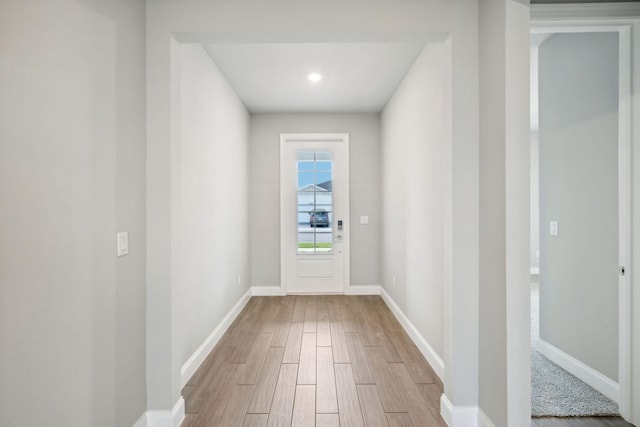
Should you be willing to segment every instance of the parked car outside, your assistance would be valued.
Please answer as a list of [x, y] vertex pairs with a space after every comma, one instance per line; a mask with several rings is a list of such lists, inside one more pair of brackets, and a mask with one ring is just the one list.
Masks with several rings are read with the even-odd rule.
[[316, 210], [309, 212], [310, 216], [309, 223], [311, 227], [329, 227], [329, 217], [327, 212], [323, 209], [320, 210]]

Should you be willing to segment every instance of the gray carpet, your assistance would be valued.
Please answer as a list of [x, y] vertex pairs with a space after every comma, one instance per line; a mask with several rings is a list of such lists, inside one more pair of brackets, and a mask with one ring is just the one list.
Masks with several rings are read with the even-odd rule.
[[536, 351], [532, 350], [531, 380], [532, 384], [532, 416], [536, 417], [547, 416], [603, 416], [618, 415], [618, 405], [577, 378], [553, 363]]
[[539, 288], [537, 283], [532, 283], [531, 304], [531, 373], [532, 417], [553, 416], [567, 417], [582, 416], [618, 416], [618, 405], [583, 382], [558, 366], [536, 351], [536, 346], [539, 335]]

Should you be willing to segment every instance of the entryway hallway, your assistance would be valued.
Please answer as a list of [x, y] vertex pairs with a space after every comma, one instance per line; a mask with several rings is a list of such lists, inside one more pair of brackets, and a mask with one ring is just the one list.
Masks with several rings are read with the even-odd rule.
[[447, 426], [440, 415], [440, 399], [443, 389], [442, 383], [386, 305], [379, 296], [337, 296], [320, 296], [253, 297], [200, 368], [183, 389], [187, 414], [183, 427], [225, 426], [340, 426]]

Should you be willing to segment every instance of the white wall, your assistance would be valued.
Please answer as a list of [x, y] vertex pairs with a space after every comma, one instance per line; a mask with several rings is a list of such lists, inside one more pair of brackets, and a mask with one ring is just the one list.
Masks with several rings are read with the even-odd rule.
[[443, 300], [446, 192], [447, 176], [451, 173], [446, 161], [449, 146], [446, 110], [447, 100], [446, 49], [443, 43], [427, 44], [383, 111], [381, 122], [382, 154], [382, 284], [385, 289], [433, 348], [439, 357], [443, 358], [443, 319], [442, 304]]
[[538, 80], [538, 50], [540, 43], [544, 41], [550, 35], [532, 35], [532, 44], [530, 54], [530, 100], [531, 148], [530, 155], [531, 161], [530, 166], [531, 170], [530, 177], [530, 260], [531, 275], [539, 273], [539, 261], [540, 247], [539, 236], [540, 232], [539, 227], [539, 168], [538, 154], [539, 150], [538, 133], [539, 125]]
[[530, 183], [530, 235], [531, 239], [530, 246], [530, 265], [532, 274], [539, 273], [540, 261], [540, 227], [539, 214], [540, 210], [539, 193], [539, 143], [538, 130], [531, 130], [530, 150], [531, 166]]
[[180, 132], [180, 221], [181, 233], [180, 276], [177, 298], [177, 318], [181, 365], [186, 362], [248, 289], [250, 281], [248, 220], [250, 212], [248, 204], [248, 148], [249, 114], [229, 84], [201, 45], [181, 45], [180, 50], [181, 58], [180, 79], [181, 83], [180, 104], [181, 113]]
[[[145, 410], [145, 199], [144, 195], [145, 153], [145, 72], [144, 1], [22, 0], [0, 3], [0, 177], [0, 411], [0, 425], [5, 427], [32, 426], [131, 426]], [[128, 231], [130, 246], [128, 256], [116, 258], [116, 231]]]
[[[506, 280], [506, 227], [505, 158], [504, 87], [502, 83], [506, 77], [504, 53], [505, 46], [503, 25], [496, 25], [495, 20], [505, 20], [504, 0], [486, 1], [480, 13], [480, 93], [481, 97], [480, 152], [480, 252], [479, 334], [479, 363], [480, 367], [479, 402], [483, 411], [496, 426], [507, 427], [507, 407], [501, 404], [507, 397], [506, 364], [507, 352], [493, 352], [497, 348], [506, 348], [506, 329], [503, 324], [506, 314], [506, 296], [504, 292]], [[486, 95], [497, 92], [495, 98]], [[490, 261], [495, 259], [495, 266]]]
[[517, 0], [488, 0], [483, 2], [480, 14], [480, 132], [479, 216], [480, 222], [479, 260], [480, 264], [479, 333], [479, 404], [481, 412], [497, 427], [529, 425], [530, 421], [530, 381], [529, 300], [530, 204], [529, 185], [530, 180], [529, 47], [529, 6]]
[[[540, 337], [613, 380], [618, 380], [618, 99], [618, 33], [556, 34], [539, 47], [540, 127], [540, 198], [541, 262], [540, 291]], [[549, 236], [549, 221], [559, 221], [559, 236]]]
[[[280, 133], [349, 133], [350, 167], [351, 274], [351, 286], [380, 284], [380, 229], [382, 219], [380, 205], [380, 167], [379, 116], [374, 114], [256, 114], [251, 116], [250, 147], [250, 205], [251, 217], [260, 221], [250, 221], [251, 259], [251, 278], [253, 286], [280, 286], [280, 173], [279, 169], [280, 155]], [[360, 215], [369, 215], [369, 225], [359, 225]]]

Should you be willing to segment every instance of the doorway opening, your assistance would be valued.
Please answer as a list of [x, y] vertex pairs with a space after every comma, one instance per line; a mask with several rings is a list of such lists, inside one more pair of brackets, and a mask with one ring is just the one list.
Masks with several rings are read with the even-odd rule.
[[621, 273], [630, 253], [630, 133], [630, 27], [626, 25], [539, 24], [532, 30], [531, 243], [532, 416], [576, 416], [619, 415], [630, 419], [630, 294], [628, 277]]

